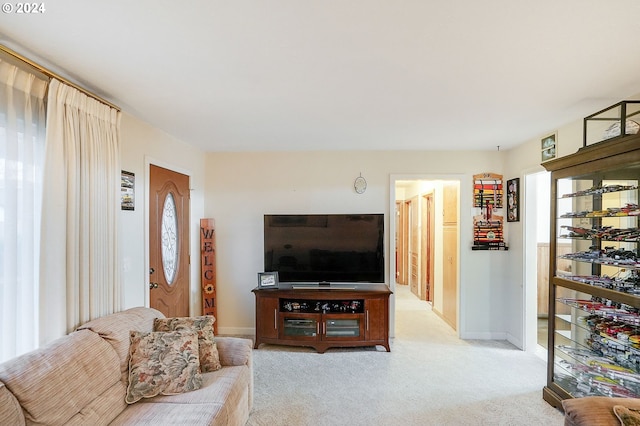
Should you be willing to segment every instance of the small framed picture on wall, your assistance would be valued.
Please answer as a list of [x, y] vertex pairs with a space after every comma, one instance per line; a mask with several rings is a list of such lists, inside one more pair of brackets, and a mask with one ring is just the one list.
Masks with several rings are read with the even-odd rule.
[[507, 181], [507, 222], [518, 222], [520, 219], [520, 211], [519, 207], [520, 201], [519, 186], [519, 178], [515, 178]]
[[546, 137], [541, 140], [541, 161], [544, 162], [556, 158], [556, 148], [557, 150], [556, 141], [556, 133], [553, 134]]

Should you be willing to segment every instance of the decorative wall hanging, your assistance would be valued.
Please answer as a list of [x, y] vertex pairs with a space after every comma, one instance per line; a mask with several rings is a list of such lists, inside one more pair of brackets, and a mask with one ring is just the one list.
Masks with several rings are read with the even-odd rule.
[[[215, 233], [215, 228], [214, 219], [200, 219], [201, 256], [202, 309], [202, 315], [212, 315], [217, 318], [216, 287], [216, 256]], [[214, 334], [217, 334], [217, 320], [214, 324]]]
[[473, 206], [483, 208], [490, 204], [493, 208], [502, 208], [503, 202], [503, 186], [502, 175], [491, 173], [484, 173], [473, 176], [474, 182], [474, 199]]
[[367, 186], [367, 182], [364, 177], [363, 178], [360, 172], [360, 176], [356, 178], [354, 182], [354, 189], [357, 194], [363, 194], [366, 190]]
[[121, 210], [127, 210], [134, 211], [135, 175], [134, 173], [121, 170]]
[[519, 187], [519, 178], [515, 178], [507, 181], [507, 222], [518, 222], [520, 219], [520, 213], [519, 204], [520, 200]]
[[472, 250], [507, 250], [504, 240], [503, 231], [503, 217], [496, 214], [494, 210], [502, 208], [503, 204], [503, 176], [495, 173], [484, 173], [473, 176], [474, 187], [473, 194], [474, 198], [473, 202], [473, 206], [480, 209], [480, 214], [473, 217], [474, 244]]

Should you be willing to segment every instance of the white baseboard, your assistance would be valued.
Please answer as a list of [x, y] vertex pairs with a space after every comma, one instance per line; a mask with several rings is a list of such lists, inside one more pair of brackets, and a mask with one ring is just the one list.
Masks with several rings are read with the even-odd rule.
[[493, 332], [465, 332], [460, 334], [460, 338], [464, 340], [507, 340], [507, 333], [501, 332], [497, 333]]
[[523, 342], [519, 339], [516, 338], [512, 335], [508, 333], [507, 332], [507, 336], [506, 340], [508, 341], [519, 349], [522, 350], [523, 350], [524, 346]]

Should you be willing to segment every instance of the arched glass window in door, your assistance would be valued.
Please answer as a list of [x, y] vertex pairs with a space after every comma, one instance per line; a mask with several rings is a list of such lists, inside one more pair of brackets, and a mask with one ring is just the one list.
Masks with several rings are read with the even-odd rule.
[[178, 261], [178, 224], [176, 207], [174, 198], [172, 193], [169, 193], [165, 199], [163, 207], [161, 227], [162, 262], [165, 278], [168, 284], [172, 285], [175, 280]]

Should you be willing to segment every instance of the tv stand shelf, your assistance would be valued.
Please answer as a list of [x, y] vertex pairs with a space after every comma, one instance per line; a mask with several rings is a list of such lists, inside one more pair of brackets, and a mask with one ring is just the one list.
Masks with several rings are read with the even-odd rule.
[[255, 346], [256, 350], [262, 343], [313, 347], [321, 354], [331, 347], [383, 346], [389, 353], [389, 297], [392, 292], [385, 284], [359, 284], [347, 287], [337, 285], [333, 286], [306, 286], [302, 288], [280, 283], [280, 288], [256, 288], [252, 290], [256, 298], [256, 333]]

